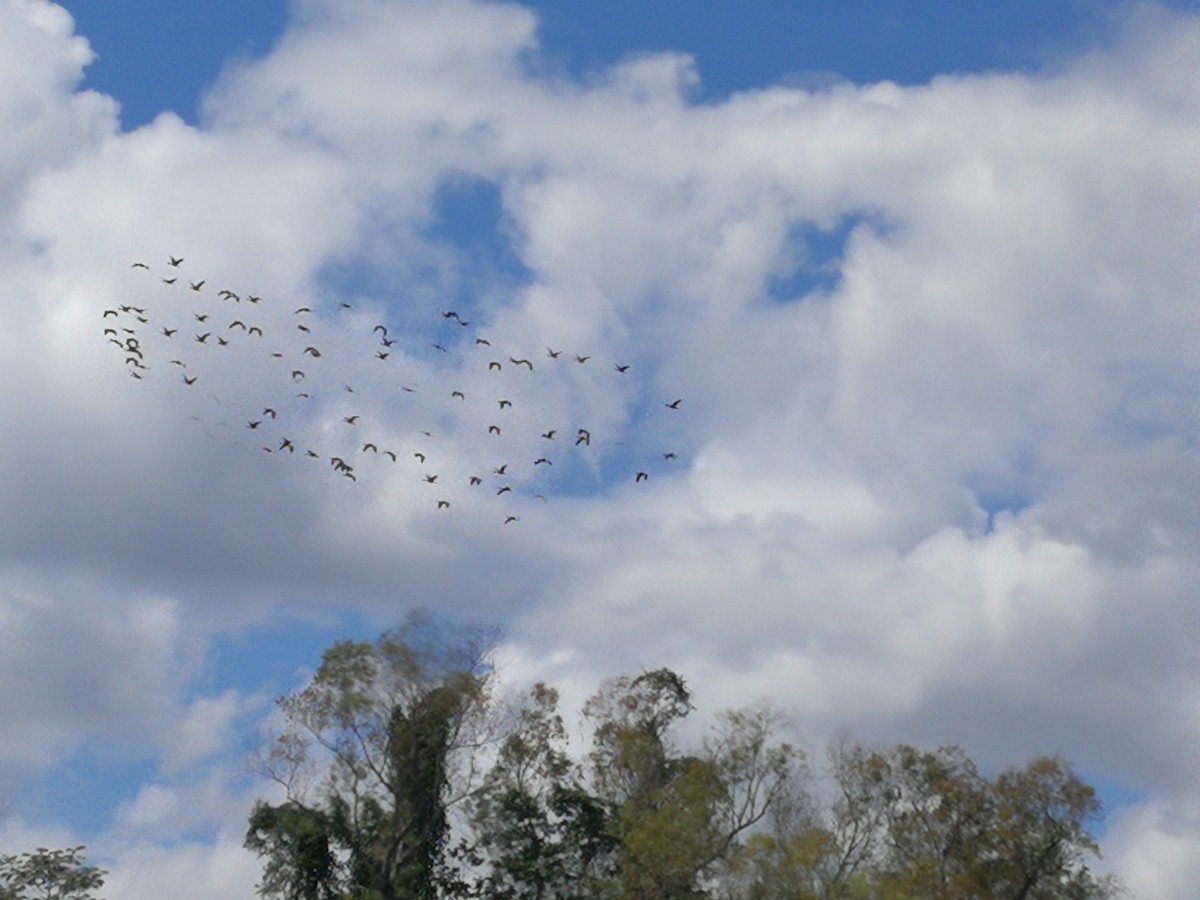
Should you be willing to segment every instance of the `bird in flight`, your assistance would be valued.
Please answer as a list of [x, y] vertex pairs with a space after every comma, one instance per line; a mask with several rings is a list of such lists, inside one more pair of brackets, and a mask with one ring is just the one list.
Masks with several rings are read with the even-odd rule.
[[131, 265], [131, 268], [136, 268], [149, 269], [149, 266], [143, 262], [136, 262]]
[[668, 408], [678, 410], [683, 399], [677, 399], [673, 401], [663, 404]]
[[179, 267], [184, 260], [184, 257], [177, 257], [169, 256], [168, 260], [168, 264], [173, 267]]
[[649, 475], [643, 471], [638, 471], [635, 476], [635, 483], [647, 480]]

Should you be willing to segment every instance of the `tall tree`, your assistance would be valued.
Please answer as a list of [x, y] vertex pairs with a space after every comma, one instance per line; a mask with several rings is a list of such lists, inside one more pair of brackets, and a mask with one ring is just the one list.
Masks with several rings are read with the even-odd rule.
[[275, 806], [260, 802], [252, 813], [245, 844], [266, 858], [260, 894], [290, 900], [323, 900], [344, 895], [391, 900], [430, 900], [437, 896], [437, 881], [448, 831], [447, 809], [465, 795], [466, 788], [451, 792], [451, 772], [458, 754], [473, 744], [473, 730], [485, 706], [488, 675], [484, 662], [488, 644], [479, 635], [447, 634], [419, 616], [373, 642], [339, 641], [326, 651], [310, 684], [277, 702], [284, 724], [267, 755], [266, 769], [288, 792], [285, 803]]
[[500, 900], [595, 897], [614, 871], [617, 842], [610, 830], [610, 808], [585, 788], [581, 771], [568, 754], [566, 729], [557, 710], [558, 694], [554, 689], [538, 683], [516, 715], [511, 728], [501, 744], [495, 761], [469, 806], [476, 841], [467, 851], [476, 865], [487, 867], [475, 893]]
[[11, 855], [0, 855], [0, 900], [97, 900], [92, 892], [103, 886], [105, 870], [85, 864], [85, 847], [77, 846], [64, 849], [49, 849], [40, 847], [33, 851]]

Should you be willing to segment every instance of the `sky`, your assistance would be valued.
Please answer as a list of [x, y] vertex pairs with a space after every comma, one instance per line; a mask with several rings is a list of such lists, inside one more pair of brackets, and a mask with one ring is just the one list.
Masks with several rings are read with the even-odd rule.
[[335, 638], [372, 636], [416, 609], [499, 629], [498, 675], [506, 691], [546, 679], [577, 706], [604, 677], [666, 665], [686, 676], [703, 715], [769, 698], [814, 758], [842, 732], [876, 743], [960, 744], [989, 772], [1057, 752], [1104, 792], [1103, 868], [1120, 873], [1135, 896], [1185, 900], [1200, 880], [1198, 646], [1200, 350], [1198, 172], [1200, 15], [1194, 3], [833, 4], [691, 3], [296, 0], [292, 3], [0, 3], [0, 543], [0, 850], [87, 844], [114, 897], [250, 897], [260, 867], [241, 846], [248, 807], [268, 789], [245, 761], [279, 694], [297, 686]]

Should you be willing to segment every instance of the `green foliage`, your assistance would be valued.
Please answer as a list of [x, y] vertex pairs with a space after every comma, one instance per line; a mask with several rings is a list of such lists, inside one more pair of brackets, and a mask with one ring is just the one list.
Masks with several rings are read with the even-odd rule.
[[575, 753], [553, 688], [538, 683], [485, 744], [488, 763], [479, 774], [454, 762], [479, 741], [471, 723], [497, 720], [477, 645], [434, 639], [411, 624], [371, 642], [339, 642], [328, 650], [308, 687], [280, 701], [286, 723], [269, 760], [290, 798], [278, 807], [260, 803], [252, 814], [245, 844], [265, 858], [260, 894], [289, 900], [382, 900], [484, 897], [496, 900], [823, 900], [1102, 900], [1121, 893], [1113, 880], [1094, 877], [1086, 864], [1099, 852], [1091, 828], [1101, 813], [1094, 792], [1059, 758], [1040, 758], [989, 780], [957, 746], [927, 751], [904, 744], [880, 750], [844, 742], [830, 751], [829, 800], [817, 802], [804, 753], [778, 736], [785, 723], [761, 705], [718, 714], [700, 745], [681, 749], [678, 729], [694, 707], [685, 679], [667, 668], [605, 681], [582, 708], [586, 749]]
[[105, 871], [85, 864], [85, 846], [63, 849], [38, 848], [34, 851], [13, 855], [0, 855], [0, 900], [99, 900], [91, 892], [103, 887]]
[[438, 896], [438, 875], [448, 831], [447, 807], [453, 802], [451, 776], [454, 756], [471, 741], [469, 730], [485, 706], [487, 675], [483, 663], [485, 644], [474, 635], [440, 633], [423, 619], [411, 619], [404, 627], [384, 633], [376, 642], [338, 641], [326, 651], [309, 686], [278, 701], [285, 724], [267, 755], [266, 769], [288, 792], [287, 802], [277, 806], [260, 803], [252, 815], [245, 845], [266, 859], [259, 894], [291, 900], [344, 897], [421, 900]]

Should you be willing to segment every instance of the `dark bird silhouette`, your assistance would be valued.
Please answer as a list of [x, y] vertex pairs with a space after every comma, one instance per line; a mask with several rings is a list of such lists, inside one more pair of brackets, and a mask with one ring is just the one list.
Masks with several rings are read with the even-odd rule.
[[208, 314], [200, 314], [198, 313], [194, 315], [195, 320], [199, 322], [205, 322], [209, 318]]
[[229, 342], [224, 337], [218, 336], [217, 338], [217, 342], [219, 346], [227, 346]]
[[195, 341], [199, 343], [206, 343], [207, 339], [212, 334], [207, 332], [202, 334], [196, 335]]
[[499, 426], [495, 425], [490, 425], [488, 428], [488, 432], [492, 434], [499, 435], [501, 434], [501, 430]]
[[416, 452], [413, 454], [415, 459], [416, 457], [423, 465], [426, 461], [426, 455], [420, 452]]
[[261, 302], [262, 297], [254, 295], [248, 295], [246, 298], [248, 302], [255, 304]]
[[258, 326], [250, 326], [248, 329], [248, 334], [251, 335], [263, 336], [263, 330]]
[[303, 324], [299, 324], [295, 327], [299, 330], [307, 334], [311, 334], [311, 329]]
[[489, 364], [489, 370], [495, 369], [496, 370], [500, 370], [502, 367], [501, 363], [497, 361], [490, 361]]
[[510, 363], [517, 365], [525, 365], [530, 371], [534, 370], [531, 361], [527, 359], [518, 359], [510, 356], [509, 359]]
[[630, 367], [630, 364], [614, 364], [614, 369], [618, 372], [623, 374], [623, 373], [627, 372]]
[[384, 338], [380, 340], [383, 347], [389, 348], [395, 345], [398, 342], [394, 339], [390, 339]]
[[116, 317], [120, 316], [118, 310], [112, 309], [105, 309], [102, 314], [102, 318], [110, 316]]
[[500, 488], [497, 492], [497, 496], [510, 492], [513, 490], [511, 486], [506, 485]]
[[439, 343], [434, 343], [430, 345], [435, 349], [441, 352], [447, 352], [445, 347]]
[[148, 265], [142, 262], [136, 262], [131, 265], [131, 268], [136, 268], [149, 269]]
[[305, 354], [313, 356], [315, 358], [320, 358], [321, 354], [319, 350], [312, 346], [307, 346], [303, 352]]
[[273, 419], [277, 419], [277, 411], [273, 408], [267, 407], [262, 410], [261, 415], [268, 416]]
[[374, 443], [366, 442], [362, 448], [362, 452], [367, 452], [368, 450], [372, 452], [378, 453], [378, 448]]
[[677, 399], [672, 402], [667, 403], [663, 404], [668, 408], [678, 410], [683, 399]]
[[501, 399], [497, 401], [500, 409], [504, 409], [512, 406], [511, 401], [505, 399]]
[[181, 377], [185, 384], [190, 386], [196, 382], [199, 376], [193, 376], [189, 377], [185, 375]]
[[455, 390], [451, 392], [451, 397], [454, 398], [465, 399], [465, 394], [461, 391]]
[[178, 277], [173, 277], [169, 278], [162, 278], [162, 282], [169, 285], [176, 283]]
[[179, 329], [172, 329], [165, 327], [161, 330], [164, 337], [171, 338]]
[[305, 377], [305, 373], [300, 370], [292, 370], [291, 377], [295, 380], [300, 380]]
[[494, 474], [498, 475], [502, 475], [506, 474], [507, 464], [505, 464], [493, 470]]
[[289, 439], [285, 437], [281, 442], [278, 449], [281, 451], [286, 449], [290, 452], [294, 453], [295, 449], [293, 442]]
[[440, 509], [449, 509], [450, 505], [449, 501], [445, 500], [439, 500], [437, 503], [437, 507]]
[[562, 350], [554, 350], [550, 348], [547, 348], [547, 356], [553, 359], [557, 359], [561, 356]]
[[541, 435], [541, 437], [549, 440], [553, 440], [556, 434], [556, 430], [551, 430]]
[[585, 429], [579, 429], [575, 443], [576, 447], [581, 444], [590, 446], [591, 434]]
[[482, 479], [477, 476], [473, 475], [469, 477], [469, 485], [474, 486], [481, 484]]
[[638, 471], [635, 476], [635, 483], [647, 480], [649, 475], [643, 471]]
[[389, 450], [385, 450], [383, 455], [390, 457], [393, 462], [397, 462], [397, 456], [395, 452]]
[[475, 345], [491, 346], [491, 342], [486, 339], [482, 338], [475, 338]]
[[585, 362], [592, 357], [588, 356], [584, 356], [577, 354], [573, 357], [576, 362], [581, 364]]
[[459, 317], [456, 311], [451, 310], [449, 311], [442, 311], [441, 314], [442, 318], [449, 319], [458, 319]]
[[247, 428], [251, 430], [257, 429], [261, 424], [261, 420], [256, 420], [247, 422]]
[[438, 475], [434, 474], [428, 474], [423, 477], [424, 482], [433, 484], [437, 482]]
[[246, 324], [240, 320], [233, 320], [227, 328], [231, 329], [239, 326], [242, 330], [246, 330]]
[[535, 460], [533, 464], [535, 466], [543, 464], [552, 465], [552, 463], [548, 458], [542, 457]]
[[179, 267], [184, 260], [185, 259], [181, 257], [177, 257], [169, 256], [168, 261], [168, 265], [174, 267]]
[[664, 452], [663, 455], [664, 460], [673, 460], [677, 458], [677, 454], [674, 452]]
[[197, 282], [188, 282], [192, 290], [197, 292], [201, 291], [202, 288], [205, 283], [205, 279]]
[[217, 293], [221, 299], [226, 300], [232, 299], [236, 302], [240, 302], [240, 296], [231, 290], [227, 289], [223, 289]]
[[359, 418], [359, 415], [353, 415], [342, 418], [344, 423], [351, 425], [357, 424], [356, 423]]
[[376, 358], [382, 360], [386, 360], [390, 355], [388, 352], [380, 351], [376, 351]]
[[386, 338], [388, 330], [384, 325], [380, 324], [375, 326], [372, 330], [379, 333]]
[[515, 515], [508, 515], [504, 521], [505, 525], [515, 522], [519, 522], [519, 517]]
[[307, 307], [302, 307], [295, 310], [294, 314], [310, 313], [312, 312], [311, 308]]

